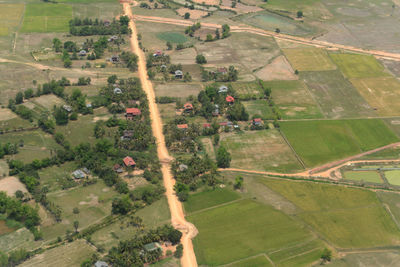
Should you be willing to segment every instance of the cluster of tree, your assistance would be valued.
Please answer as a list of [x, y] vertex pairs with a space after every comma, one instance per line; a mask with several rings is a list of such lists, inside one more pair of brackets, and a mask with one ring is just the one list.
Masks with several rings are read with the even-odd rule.
[[92, 84], [91, 83], [91, 79], [90, 77], [84, 78], [86, 77], [79, 77], [78, 81], [76, 85], [80, 86], [84, 86]]
[[33, 120], [33, 111], [30, 109], [22, 105], [15, 105], [15, 103], [12, 98], [9, 101], [8, 108], [11, 109], [11, 110], [22, 118], [28, 120], [32, 122]]
[[200, 54], [196, 56], [196, 63], [199, 64], [206, 64], [207, 62], [207, 61], [204, 55]]
[[178, 100], [177, 97], [161, 96], [160, 97], [156, 97], [156, 102], [162, 104], [173, 103], [177, 101]]
[[217, 167], [215, 164], [207, 155], [202, 158], [195, 154], [188, 159], [182, 158], [177, 159], [172, 165], [172, 170], [175, 178], [177, 182], [175, 186], [175, 190], [180, 201], [186, 201], [189, 195], [189, 190], [194, 191], [198, 188], [203, 185], [214, 186], [218, 183], [218, 179]]
[[229, 37], [231, 33], [230, 34], [230, 29], [229, 25], [225, 24], [223, 25], [222, 26], [222, 39]]
[[229, 82], [236, 81], [238, 78], [238, 70], [233, 66], [229, 66], [227, 73], [223, 73], [219, 72], [202, 70], [202, 77], [203, 81], [212, 81], [212, 80], [220, 82]]
[[192, 37], [194, 36], [196, 30], [200, 29], [201, 28], [201, 24], [199, 22], [192, 25], [193, 26], [188, 26], [185, 30], [185, 34], [187, 34]]
[[27, 204], [23, 204], [21, 201], [11, 197], [8, 197], [5, 192], [0, 192], [0, 213], [5, 215], [6, 217], [23, 223], [27, 228], [33, 232], [38, 232], [37, 227], [40, 223], [40, 217], [37, 210], [33, 208]]
[[[196, 138], [202, 134], [201, 127], [200, 129], [199, 125], [192, 123], [190, 125], [185, 117], [178, 117], [164, 125], [164, 129], [163, 129], [165, 136], [166, 144], [168, 148], [172, 151], [181, 152], [189, 152], [193, 153], [199, 150], [201, 146], [201, 142]], [[176, 126], [179, 124], [188, 124], [188, 129], [181, 129]]]
[[13, 143], [8, 142], [3, 145], [0, 142], [0, 158], [2, 158], [6, 155], [10, 155], [17, 154], [18, 152], [18, 144], [14, 143]]
[[137, 61], [138, 63], [138, 56], [135, 54], [131, 52], [129, 52], [123, 51], [120, 55], [121, 60], [126, 64], [127, 68], [128, 68], [133, 72], [137, 70], [138, 66]]
[[0, 252], [0, 267], [11, 267], [16, 266], [28, 259], [30, 256], [31, 258], [31, 253], [28, 252], [24, 249], [18, 249], [12, 251], [7, 254], [1, 251]]
[[131, 32], [128, 25], [129, 23], [129, 18], [126, 16], [121, 16], [119, 20], [114, 20], [110, 22], [100, 20], [96, 18], [95, 20], [89, 19], [83, 19], [75, 18], [69, 22], [70, 31], [71, 35], [79, 36], [102, 35], [109, 35], [130, 34]]
[[147, 56], [146, 60], [146, 64], [147, 68], [150, 68], [154, 66], [162, 65], [166, 65], [170, 63], [170, 56], [165, 54], [156, 56], [151, 53]]
[[[151, 230], [146, 233], [142, 235], [135, 235], [133, 238], [126, 241], [121, 241], [118, 246], [111, 249], [106, 257], [106, 261], [113, 266], [135, 266], [140, 267], [147, 263], [153, 263], [161, 259], [162, 251], [158, 249], [152, 251], [148, 251], [143, 247], [147, 244], [154, 242], [170, 242], [174, 245], [179, 244], [182, 234], [181, 232], [175, 229], [171, 226], [166, 225], [153, 230]], [[179, 247], [178, 253], [182, 254], [182, 247]], [[177, 257], [182, 255], [176, 255]]]

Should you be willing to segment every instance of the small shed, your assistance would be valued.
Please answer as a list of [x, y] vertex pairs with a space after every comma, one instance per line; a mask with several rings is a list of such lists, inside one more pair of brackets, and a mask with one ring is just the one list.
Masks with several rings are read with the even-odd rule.
[[131, 157], [127, 156], [123, 159], [123, 161], [125, 165], [125, 166], [129, 167], [133, 167], [137, 164], [135, 162]]
[[188, 103], [184, 104], [184, 110], [185, 112], [189, 112], [193, 110], [193, 105], [191, 103]]
[[120, 60], [118, 55], [113, 55], [110, 59], [111, 62], [114, 63], [118, 63]]
[[125, 130], [124, 129], [123, 134], [121, 138], [123, 140], [129, 140], [133, 137], [133, 133], [135, 133], [131, 130]]
[[184, 164], [180, 164], [179, 166], [179, 170], [182, 171], [184, 171], [188, 169], [188, 166]]
[[203, 126], [203, 128], [211, 128], [211, 124], [209, 123], [204, 123]]
[[252, 122], [254, 126], [258, 126], [262, 125], [262, 119], [260, 118], [256, 118], [252, 120], [254, 121]]
[[144, 249], [148, 252], [151, 252], [156, 250], [159, 249], [162, 251], [162, 246], [157, 242], [151, 242], [153, 243], [149, 243], [144, 245]]
[[123, 169], [121, 165], [117, 164], [116, 163], [113, 167], [113, 170], [117, 173], [122, 173], [123, 171]]
[[127, 108], [126, 111], [126, 115], [125, 115], [127, 120], [131, 120], [135, 117], [141, 115], [141, 113], [140, 109], [136, 108]]
[[67, 111], [67, 112], [71, 112], [72, 111], [72, 107], [68, 105], [63, 105], [63, 109]]
[[179, 78], [179, 79], [183, 78], [183, 72], [180, 70], [176, 70], [175, 73], [175, 78]]
[[183, 129], [184, 130], [188, 129], [188, 124], [179, 124], [177, 125], [178, 129]]
[[233, 97], [229, 95], [226, 97], [226, 102], [230, 104], [233, 104], [235, 100], [234, 97]]
[[159, 57], [163, 55], [163, 52], [159, 50], [157, 52], [156, 50], [153, 54], [154, 57]]
[[122, 94], [122, 90], [121, 89], [117, 87], [118, 88], [114, 88], [113, 92], [115, 93], [113, 94]]
[[72, 174], [72, 176], [76, 179], [81, 179], [85, 178], [85, 174], [82, 170], [78, 169], [80, 170], [75, 170]]
[[79, 50], [81, 51], [77, 54], [81, 57], [83, 57], [87, 55], [87, 51], [85, 50]]
[[223, 85], [219, 87], [218, 92], [219, 93], [227, 93], [228, 91], [228, 87], [224, 85]]
[[108, 267], [108, 264], [106, 262], [102, 261], [95, 261], [97, 262], [93, 265], [96, 267]]
[[224, 67], [220, 67], [222, 68], [218, 68], [217, 71], [218, 73], [225, 74], [228, 72], [226, 68]]

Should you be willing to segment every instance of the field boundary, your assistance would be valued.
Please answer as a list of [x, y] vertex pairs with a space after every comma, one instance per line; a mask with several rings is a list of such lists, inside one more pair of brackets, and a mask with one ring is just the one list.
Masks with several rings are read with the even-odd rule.
[[278, 131], [281, 135], [285, 142], [290, 148], [294, 154], [299, 163], [302, 165], [303, 169], [307, 169], [306, 166], [300, 157], [290, 143], [287, 139], [283, 132], [282, 132], [280, 128], [278, 128]]

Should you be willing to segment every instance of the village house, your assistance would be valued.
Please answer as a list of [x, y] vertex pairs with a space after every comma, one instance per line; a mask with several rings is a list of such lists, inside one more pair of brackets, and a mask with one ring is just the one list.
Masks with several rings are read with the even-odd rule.
[[118, 36], [114, 35], [115, 36], [111, 36], [108, 40], [108, 42], [112, 42], [118, 39]]
[[96, 267], [108, 267], [108, 264], [106, 262], [102, 261], [95, 261], [97, 262], [93, 265]]
[[187, 103], [185, 104], [184, 105], [184, 112], [189, 112], [193, 111], [193, 105], [191, 103]]
[[255, 126], [261, 126], [262, 124], [262, 119], [260, 118], [255, 118], [254, 120], [253, 118], [252, 124]]
[[227, 93], [228, 91], [228, 87], [224, 85], [223, 85], [219, 87], [218, 92], [218, 93], [222, 94], [220, 93]]
[[68, 105], [63, 105], [63, 109], [70, 113], [71, 111], [72, 113], [72, 107]]
[[127, 120], [133, 120], [134, 117], [141, 115], [141, 111], [137, 108], [128, 108], [126, 109], [126, 113], [125, 115]]
[[112, 23], [108, 20], [104, 20], [103, 22], [104, 26], [110, 26], [111, 24]]
[[131, 140], [131, 139], [133, 136], [133, 131], [131, 130], [124, 130], [123, 133], [122, 137], [121, 135], [121, 140]]
[[179, 166], [179, 170], [182, 171], [184, 171], [188, 169], [188, 166], [184, 164], [180, 164]]
[[233, 97], [229, 95], [225, 98], [227, 103], [229, 104], [233, 104], [235, 100], [234, 97]]
[[227, 122], [221, 122], [218, 124], [222, 127], [227, 127], [232, 128], [233, 127], [233, 123], [229, 121]]
[[81, 179], [85, 178], [85, 174], [82, 170], [78, 169], [79, 170], [75, 170], [72, 174], [72, 176], [76, 179]]
[[228, 71], [227, 70], [225, 67], [221, 67], [223, 68], [218, 68], [217, 71], [217, 73], [223, 74], [227, 74]]
[[203, 126], [203, 128], [208, 129], [206, 128], [211, 128], [211, 124], [209, 123], [204, 123]]
[[162, 251], [162, 246], [157, 242], [151, 242], [153, 243], [146, 244], [145, 243], [144, 248], [147, 252], [151, 252], [159, 249]]
[[117, 164], [116, 163], [113, 167], [113, 170], [117, 173], [122, 173], [123, 171], [123, 169], [121, 165]]
[[122, 90], [121, 89], [117, 87], [118, 88], [114, 88], [113, 92], [115, 93], [113, 94], [122, 94]]
[[79, 50], [81, 51], [77, 54], [81, 57], [83, 57], [87, 55], [87, 51], [85, 50]]
[[165, 72], [167, 68], [168, 67], [164, 64], [160, 66], [161, 71], [164, 72]]
[[159, 50], [153, 53], [153, 55], [154, 57], [158, 57], [163, 56], [163, 52]]
[[177, 127], [179, 129], [183, 129], [184, 130], [188, 129], [188, 124], [178, 124]]
[[183, 77], [183, 72], [180, 70], [176, 70], [175, 73], [175, 78], [180, 79], [184, 78]]
[[110, 59], [111, 62], [114, 63], [118, 63], [119, 61], [119, 56], [117, 55], [113, 55]]
[[126, 167], [135, 167], [136, 163], [135, 162], [131, 157], [127, 156], [123, 159], [123, 161]]

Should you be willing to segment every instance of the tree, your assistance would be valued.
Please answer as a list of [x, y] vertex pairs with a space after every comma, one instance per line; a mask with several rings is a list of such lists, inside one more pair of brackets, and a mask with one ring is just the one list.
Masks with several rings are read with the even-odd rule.
[[279, 28], [276, 28], [275, 31], [276, 33], [280, 33], [281, 32]]
[[79, 221], [74, 221], [73, 224], [76, 234], [78, 231], [79, 225]]
[[125, 26], [123, 25], [128, 26], [129, 24], [129, 22], [130, 20], [128, 16], [120, 16], [120, 17], [119, 21], [121, 26]]
[[80, 213], [79, 208], [75, 207], [73, 209], [73, 213], [75, 214], [79, 214]]
[[321, 256], [321, 260], [322, 258], [323, 263], [331, 261], [332, 255], [332, 251], [326, 248], [325, 248], [322, 253]]
[[112, 75], [110, 76], [109, 76], [107, 80], [108, 84], [115, 84], [118, 78], [117, 75]]
[[244, 180], [242, 176], [238, 176], [235, 178], [234, 189], [242, 189], [243, 187], [243, 182]]
[[64, 61], [64, 67], [66, 68], [70, 68], [72, 66], [72, 62], [70, 58], [66, 58]]
[[185, 73], [183, 78], [184, 82], [188, 82], [192, 81], [192, 78], [190, 74], [188, 73], [190, 72], [187, 72]]
[[190, 17], [190, 13], [186, 12], [184, 15], [184, 19], [189, 19]]
[[174, 253], [174, 257], [179, 258], [181, 258], [183, 254], [183, 246], [184, 245], [180, 244], [176, 247], [176, 251]]
[[236, 6], [236, 1], [232, 1], [231, 6], [233, 8], [237, 7]]
[[96, 138], [97, 139], [102, 138], [105, 134], [106, 131], [105, 130], [104, 122], [103, 121], [99, 121], [97, 122], [96, 123], [96, 124], [94, 128], [94, 135]]
[[22, 200], [24, 196], [24, 194], [21, 190], [17, 190], [15, 193], [15, 197], [18, 199]]
[[170, 41], [168, 41], [166, 42], [167, 50], [172, 50], [173, 47]]
[[218, 27], [215, 32], [216, 37], [215, 35], [215, 37], [216, 39], [220, 39], [220, 33]]
[[200, 54], [196, 56], [196, 63], [201, 64], [206, 64], [207, 62], [207, 61], [204, 55]]
[[16, 104], [20, 104], [23, 103], [23, 94], [22, 92], [18, 92], [15, 98], [15, 102]]
[[229, 37], [230, 35], [230, 29], [229, 25], [225, 24], [223, 25], [222, 26], [222, 37], [223, 39]]
[[206, 38], [206, 42], [210, 42], [213, 41], [213, 38], [211, 34], [207, 34]]
[[220, 136], [218, 133], [214, 135], [213, 140], [213, 144], [216, 146], [219, 144]]
[[53, 41], [53, 46], [55, 50], [55, 52], [61, 52], [62, 48], [62, 43], [58, 38], [54, 38]]
[[297, 18], [302, 18], [303, 16], [303, 12], [301, 11], [297, 11]]
[[57, 125], [66, 125], [68, 122], [68, 112], [61, 107], [56, 107], [54, 111], [54, 115], [56, 122]]
[[24, 91], [24, 98], [27, 99], [32, 98], [34, 95], [33, 89], [28, 89]]
[[224, 146], [220, 146], [217, 151], [217, 157], [216, 155], [217, 161], [217, 166], [221, 168], [228, 168], [230, 167], [231, 157], [230, 153], [228, 152]]
[[115, 198], [112, 202], [112, 213], [115, 214], [127, 214], [132, 208], [132, 206], [130, 201], [129, 196], [124, 196], [121, 198]]

